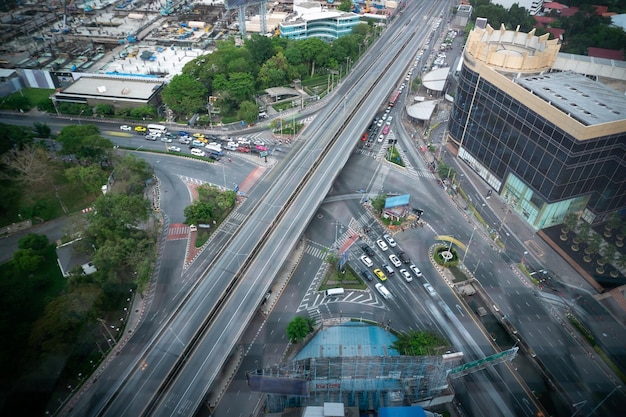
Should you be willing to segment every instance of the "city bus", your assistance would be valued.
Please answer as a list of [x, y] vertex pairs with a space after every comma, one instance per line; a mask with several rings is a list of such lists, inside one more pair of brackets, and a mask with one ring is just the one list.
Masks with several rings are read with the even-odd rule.
[[147, 127], [148, 131], [150, 134], [159, 135], [163, 135], [168, 132], [167, 131], [167, 127], [163, 125], [155, 124], [148, 124]]

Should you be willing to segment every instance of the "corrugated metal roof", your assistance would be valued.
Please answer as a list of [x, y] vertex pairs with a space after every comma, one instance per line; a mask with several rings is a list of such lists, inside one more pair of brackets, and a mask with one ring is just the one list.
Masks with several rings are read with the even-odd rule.
[[321, 331], [307, 343], [297, 355], [296, 360], [309, 358], [328, 357], [354, 357], [358, 356], [362, 357], [375, 356], [399, 356], [397, 351], [388, 347], [398, 338], [378, 326], [376, 326], [360, 323], [345, 323], [340, 325], [332, 326]]

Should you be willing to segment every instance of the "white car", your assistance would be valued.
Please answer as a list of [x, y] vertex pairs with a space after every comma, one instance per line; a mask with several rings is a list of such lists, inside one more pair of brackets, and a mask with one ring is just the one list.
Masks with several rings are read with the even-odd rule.
[[387, 245], [382, 239], [378, 239], [377, 241], [376, 239], [376, 243], [382, 251], [384, 251], [388, 250], [388, 246]]
[[132, 127], [127, 125], [121, 125], [120, 128], [120, 130], [125, 131], [132, 131]]
[[413, 264], [412, 263], [409, 267], [414, 274], [415, 274], [417, 278], [419, 278], [423, 277], [423, 275], [421, 271]]
[[390, 115], [387, 119], [386, 124], [389, 125], [391, 124], [393, 117], [391, 116]]
[[384, 135], [382, 134], [380, 134], [378, 138], [378, 143], [382, 143], [384, 140]]
[[386, 240], [390, 247], [396, 247], [397, 245], [395, 241], [392, 236], [388, 234], [384, 234], [383, 237]]
[[372, 267], [373, 265], [373, 263], [369, 257], [365, 255], [362, 255], [360, 258], [361, 261], [368, 267]]
[[382, 119], [377, 122], [377, 127], [382, 127], [382, 126], [384, 122]]
[[176, 146], [169, 146], [168, 149], [168, 151], [173, 152], [180, 152], [181, 150], [181, 148]]
[[388, 256], [390, 261], [395, 267], [399, 267], [403, 265], [402, 264], [398, 257], [394, 254], [392, 254]]
[[163, 136], [162, 138], [161, 136], [161, 141], [167, 143], [171, 143], [172, 141], [172, 139], [165, 136]]
[[432, 286], [428, 283], [424, 283], [423, 285], [426, 290], [429, 294], [429, 295], [434, 296], [436, 295], [436, 292]]
[[410, 273], [405, 269], [401, 269], [400, 272], [400, 273], [404, 278], [406, 281], [407, 282], [411, 282], [413, 279]]
[[206, 156], [206, 153], [202, 149], [194, 148], [192, 149], [191, 150], [191, 154], [196, 156], [200, 156], [202, 157]]
[[156, 141], [157, 140], [157, 136], [152, 134], [147, 134], [145, 137], [146, 140]]
[[190, 143], [191, 142], [189, 138], [190, 137], [181, 136], [178, 140], [178, 142], [182, 144], [186, 144], [186, 145]]
[[265, 146], [265, 142], [261, 140], [257, 139], [253, 141], [254, 145], [261, 146]]

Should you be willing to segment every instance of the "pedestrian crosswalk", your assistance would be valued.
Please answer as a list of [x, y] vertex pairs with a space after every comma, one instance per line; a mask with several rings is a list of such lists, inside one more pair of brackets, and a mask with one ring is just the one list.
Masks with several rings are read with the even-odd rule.
[[194, 184], [201, 185], [207, 182], [205, 181], [200, 179], [188, 177], [183, 175], [178, 175], [178, 176], [181, 180], [182, 181], [187, 184]]
[[179, 240], [188, 238], [190, 229], [188, 225], [181, 223], [177, 223], [175, 224], [170, 224], [168, 228], [167, 240]]

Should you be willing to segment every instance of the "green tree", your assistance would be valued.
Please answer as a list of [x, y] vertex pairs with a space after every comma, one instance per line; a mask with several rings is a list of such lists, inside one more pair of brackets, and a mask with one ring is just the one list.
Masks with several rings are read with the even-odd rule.
[[290, 322], [287, 326], [286, 333], [291, 343], [296, 343], [300, 341], [305, 339], [308, 334], [312, 332], [313, 328], [311, 321], [301, 316], [296, 316]]
[[37, 122], [36, 121], [33, 125], [33, 132], [37, 137], [42, 138], [46, 138], [50, 137], [51, 131], [50, 127], [45, 123]]
[[89, 224], [85, 232], [87, 237], [96, 245], [96, 249], [104, 245], [109, 240], [115, 240], [125, 236], [129, 236], [133, 231], [138, 229], [138, 225], [147, 220], [149, 210], [148, 201], [144, 199], [142, 195], [127, 195], [119, 193], [107, 193], [109, 194], [99, 196], [93, 204], [94, 210], [88, 214]]
[[400, 333], [397, 340], [390, 347], [398, 351], [401, 355], [412, 356], [435, 355], [438, 349], [447, 346], [446, 341], [434, 333], [418, 331], [411, 331], [407, 333]]
[[237, 73], [231, 73], [228, 82], [228, 89], [232, 98], [238, 102], [236, 103], [241, 103], [245, 100], [251, 99], [254, 93], [255, 89], [255, 81], [253, 76], [249, 73], [235, 72]]
[[188, 75], [184, 74], [175, 75], [162, 91], [162, 96], [163, 100], [171, 110], [179, 114], [186, 115], [192, 114], [204, 108], [207, 102], [207, 88], [200, 82]]
[[287, 84], [290, 80], [290, 67], [283, 53], [278, 53], [277, 55], [271, 58], [263, 64], [259, 72], [258, 80], [261, 85], [265, 87], [274, 87]]
[[25, 145], [32, 143], [33, 138], [33, 134], [32, 130], [25, 127], [4, 124], [0, 122], [0, 155], [16, 148], [20, 148]]
[[104, 116], [113, 115], [115, 111], [113, 106], [109, 104], [106, 104], [102, 103], [104, 104], [99, 104], [95, 106], [95, 114], [100, 116]]
[[36, 252], [40, 252], [48, 247], [49, 243], [47, 236], [34, 233], [29, 233], [20, 239], [18, 243], [18, 249], [30, 249]]
[[274, 46], [272, 42], [271, 38], [257, 34], [252, 34], [250, 38], [246, 39], [244, 43], [244, 47], [249, 51], [252, 58], [257, 65], [260, 66], [269, 59], [275, 54]]
[[302, 52], [302, 56], [309, 65], [311, 71], [310, 73], [312, 77], [315, 73], [315, 67], [317, 62], [321, 66], [325, 65], [329, 57], [330, 45], [318, 38], [312, 37], [302, 41], [298, 41], [298, 45]]
[[144, 120], [149, 119], [153, 119], [157, 117], [157, 112], [155, 107], [150, 105], [140, 106], [135, 108], [129, 109], [129, 114], [132, 118], [137, 119], [142, 119]]
[[188, 206], [184, 209], [185, 223], [188, 224], [210, 224], [214, 219], [215, 205], [210, 202], [194, 201]]
[[45, 258], [34, 250], [27, 247], [27, 249], [19, 249], [14, 253], [13, 257], [13, 261], [16, 266], [22, 271], [29, 272], [33, 272], [37, 270]]
[[253, 123], [257, 120], [259, 112], [256, 103], [249, 101], [245, 101], [241, 103], [237, 116], [237, 117], [242, 120], [249, 124]]
[[64, 172], [65, 177], [72, 183], [79, 185], [89, 193], [96, 193], [100, 191], [102, 186], [106, 184], [108, 174], [100, 166], [93, 164], [86, 166], [74, 166], [66, 169]]
[[115, 167], [112, 175], [115, 180], [113, 185], [116, 192], [129, 195], [142, 195], [147, 181], [151, 179], [153, 175], [153, 169], [145, 160], [137, 158], [133, 155], [128, 155], [123, 158], [115, 162]]
[[338, 10], [341, 11], [346, 12], [350, 12], [352, 9], [353, 5], [352, 0], [341, 0], [341, 2], [338, 7]]

